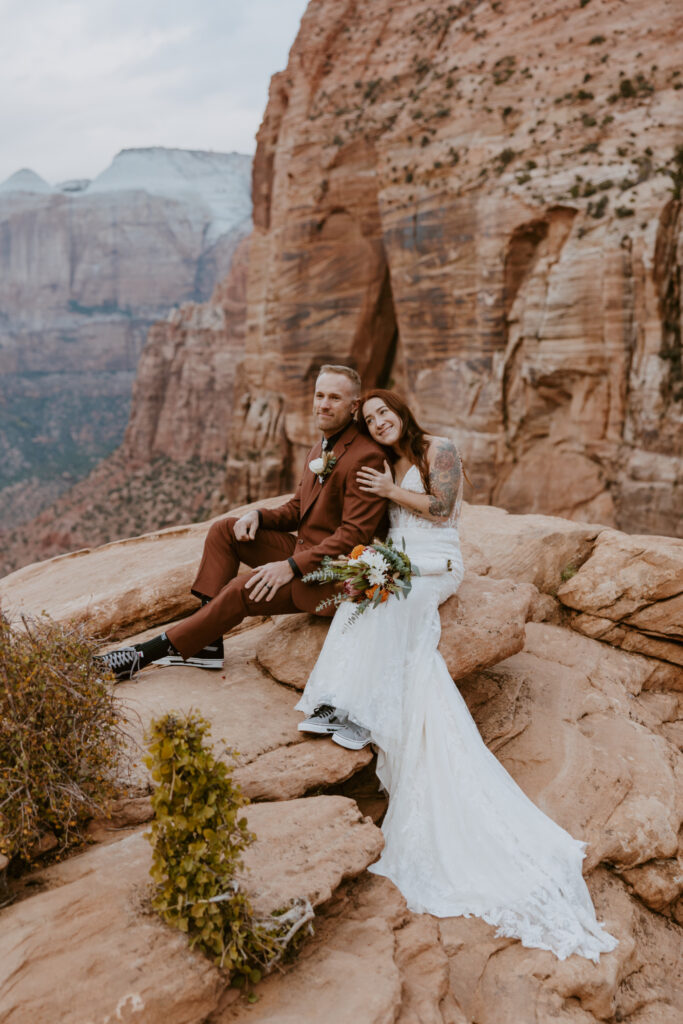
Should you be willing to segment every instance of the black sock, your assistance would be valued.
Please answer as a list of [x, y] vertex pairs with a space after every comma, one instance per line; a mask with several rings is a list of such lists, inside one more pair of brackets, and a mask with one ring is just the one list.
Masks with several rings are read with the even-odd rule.
[[140, 667], [144, 666], [158, 660], [171, 654], [179, 654], [168, 639], [165, 633], [162, 634], [142, 643], [134, 645], [137, 650], [141, 652], [142, 656], [141, 660]]
[[[201, 606], [202, 608], [209, 603], [213, 599], [205, 595], [201, 595]], [[222, 634], [218, 639], [214, 640], [212, 646], [217, 646], [220, 648], [222, 648], [223, 639]]]

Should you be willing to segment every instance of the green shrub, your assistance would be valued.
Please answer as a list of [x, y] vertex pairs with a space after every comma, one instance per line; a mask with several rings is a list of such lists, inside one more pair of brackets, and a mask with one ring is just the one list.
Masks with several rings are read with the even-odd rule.
[[84, 824], [97, 812], [103, 812], [116, 790], [116, 773], [122, 758], [124, 735], [119, 723], [118, 706], [111, 688], [112, 677], [93, 662], [92, 645], [79, 627], [63, 627], [46, 618], [24, 621], [25, 631], [12, 630], [6, 617], [0, 611], [0, 850], [18, 867], [26, 866], [37, 854], [36, 846], [47, 836], [54, 835], [52, 843], [56, 857], [84, 838]]
[[503, 84], [513, 75], [516, 68], [516, 57], [513, 55], [508, 55], [499, 59], [494, 65], [492, 72], [494, 84], [498, 85]]
[[495, 159], [497, 162], [496, 173], [501, 174], [506, 167], [514, 160], [517, 154], [512, 148], [507, 147], [498, 154]]
[[287, 951], [296, 935], [303, 936], [302, 926], [309, 923], [313, 915], [309, 904], [299, 902], [265, 920], [256, 919], [246, 894], [237, 880], [243, 868], [242, 851], [256, 839], [240, 810], [249, 802], [232, 781], [229, 766], [217, 759], [203, 742], [209, 731], [209, 723], [194, 712], [181, 719], [171, 713], [150, 724], [150, 754], [146, 761], [157, 787], [152, 799], [155, 818], [147, 837], [154, 848], [151, 874], [156, 884], [151, 905], [167, 923], [186, 933], [191, 943], [237, 978], [255, 983]]

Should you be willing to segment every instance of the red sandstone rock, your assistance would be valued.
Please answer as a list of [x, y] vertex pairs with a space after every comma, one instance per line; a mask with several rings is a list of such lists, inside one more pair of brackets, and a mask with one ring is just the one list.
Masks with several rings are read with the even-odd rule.
[[[524, 625], [528, 618], [531, 604], [538, 591], [527, 583], [514, 584], [509, 580], [486, 579], [472, 575], [466, 576], [458, 592], [440, 607], [441, 637], [439, 647], [453, 680], [457, 680], [472, 672], [496, 663], [522, 649], [524, 642]], [[330, 623], [317, 617], [301, 615], [284, 618], [257, 646], [256, 653], [260, 664], [275, 678], [289, 686], [303, 689], [320, 652]]]
[[[139, 833], [51, 868], [39, 876], [47, 890], [3, 911], [0, 933], [0, 1015], [5, 1024], [50, 1024], [67, 1020], [82, 1024], [95, 1020], [134, 1020], [137, 1013], [148, 1024], [187, 1024], [204, 1020], [217, 1004], [227, 979], [201, 955], [188, 949], [186, 937], [162, 923], [154, 914], [145, 913], [144, 902], [152, 849]], [[308, 898], [314, 906], [327, 899], [343, 879], [356, 875], [377, 857], [383, 845], [380, 831], [360, 815], [354, 803], [342, 797], [315, 797], [304, 800], [247, 808], [246, 815], [259, 840], [245, 854], [245, 884], [257, 913], [266, 914], [283, 907], [293, 898]]]
[[665, 537], [630, 536], [608, 530], [599, 535], [590, 557], [577, 573], [559, 587], [558, 596], [562, 603], [577, 612], [572, 619], [573, 627], [586, 634], [632, 651], [641, 651], [683, 667], [683, 541]]
[[[140, 742], [149, 720], [166, 710], [197, 709], [211, 721], [216, 750], [226, 745], [241, 751], [235, 777], [255, 796], [282, 801], [249, 808], [250, 822], [262, 842], [252, 861], [256, 898], [271, 904], [301, 891], [320, 901], [315, 934], [294, 963], [259, 984], [254, 1006], [217, 983], [214, 970], [187, 951], [183, 938], [139, 914], [139, 888], [145, 881], [147, 852], [138, 837], [121, 840], [113, 831], [95, 833], [109, 845], [39, 874], [49, 887], [0, 914], [0, 1013], [12, 1024], [70, 1019], [79, 1024], [117, 1014], [197, 1024], [206, 1019], [271, 1024], [375, 1021], [402, 1024], [516, 1024], [528, 1020], [581, 1024], [620, 1019], [633, 1024], [677, 1024], [683, 992], [678, 966], [683, 948], [681, 841], [683, 765], [679, 745], [683, 714], [674, 665], [598, 642], [565, 627], [528, 623], [522, 651], [457, 682], [485, 741], [530, 798], [589, 847], [584, 869], [600, 918], [621, 944], [597, 966], [576, 956], [562, 963], [546, 952], [525, 949], [475, 918], [439, 920], [411, 914], [390, 882], [361, 872], [377, 853], [381, 839], [350, 802], [308, 797], [290, 802], [289, 795], [334, 786], [363, 761], [326, 740], [307, 740], [297, 729], [296, 694], [260, 669], [254, 654], [272, 639], [282, 661], [294, 652], [294, 666], [271, 665], [274, 675], [303, 677], [326, 626], [295, 615], [288, 629], [269, 622], [227, 638], [224, 673], [182, 668], [145, 668], [137, 681], [117, 686], [133, 742]], [[459, 598], [443, 606], [444, 644], [454, 628], [450, 665], [456, 673], [475, 655], [495, 660], [516, 637], [537, 600], [530, 579], [552, 589], [568, 555], [584, 560], [576, 576], [617, 590], [599, 609], [614, 607], [629, 615], [644, 605], [665, 607], [676, 542], [646, 537], [650, 571], [642, 572], [643, 556], [622, 556], [632, 539], [604, 530], [595, 543], [594, 529], [543, 517], [517, 517], [490, 509], [470, 508], [466, 544], [488, 576], [466, 580]], [[37, 566], [25, 577], [15, 573], [13, 591], [31, 607], [43, 590], [56, 614], [64, 614], [81, 583], [102, 573], [115, 551], [126, 575], [109, 611], [112, 623], [125, 607], [140, 622], [172, 559], [191, 571], [192, 545], [200, 547], [204, 526], [166, 533]], [[148, 813], [145, 798], [136, 796], [118, 809], [111, 825], [125, 828]], [[593, 572], [602, 548], [623, 559], [610, 575]], [[137, 794], [149, 781], [138, 765], [130, 780]], [[480, 647], [478, 627], [494, 631], [495, 644]], [[523, 583], [495, 578], [518, 567]], [[156, 577], [146, 575], [158, 553]], [[360, 870], [358, 882], [342, 882]]]
[[[210, 525], [210, 521], [174, 527], [102, 546], [93, 550], [86, 549], [22, 568], [0, 580], [0, 600], [6, 613], [15, 621], [20, 614], [39, 615], [44, 612], [60, 622], [74, 621], [87, 624], [91, 635], [117, 638], [130, 635], [148, 626], [169, 622], [199, 606], [188, 590], [200, 561], [204, 538]], [[280, 504], [283, 498], [268, 500], [267, 505]], [[245, 508], [232, 510], [239, 515]]]
[[[679, 369], [681, 202], [672, 196], [680, 170], [675, 148], [680, 138], [679, 54], [670, 44], [682, 31], [680, 7], [658, 0], [639, 9], [614, 0], [568, 7], [564, 2], [484, 4], [416, 0], [345, 6], [330, 0], [316, 0], [306, 11], [286, 70], [273, 78], [254, 163], [254, 232], [249, 279], [245, 403], [259, 414], [235, 425], [226, 487], [234, 499], [251, 499], [283, 486], [277, 464], [295, 480], [312, 433], [309, 388], [321, 362], [355, 362], [368, 385], [391, 378], [405, 391], [425, 425], [459, 443], [478, 502], [499, 504], [514, 512], [541, 512], [643, 532], [682, 535], [683, 386]], [[268, 438], [269, 472], [255, 472], [248, 455], [264, 432]]]

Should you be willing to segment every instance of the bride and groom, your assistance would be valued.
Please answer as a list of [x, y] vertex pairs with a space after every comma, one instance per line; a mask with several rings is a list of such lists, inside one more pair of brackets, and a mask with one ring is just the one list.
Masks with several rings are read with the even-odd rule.
[[[402, 892], [411, 910], [440, 916], [477, 915], [497, 927], [498, 934], [518, 938], [527, 946], [551, 950], [561, 959], [575, 952], [595, 960], [618, 944], [598, 923], [581, 870], [585, 847], [542, 813], [523, 793], [484, 744], [438, 650], [440, 632], [439, 605], [456, 591], [464, 575], [457, 530], [463, 485], [460, 458], [451, 441], [425, 433], [397, 394], [377, 389], [360, 398], [360, 381], [355, 371], [343, 366], [322, 366], [316, 383], [313, 412], [323, 437], [313, 449], [294, 497], [282, 506], [216, 522], [209, 530], [193, 591], [203, 601], [200, 610], [152, 640], [101, 657], [119, 679], [152, 662], [222, 668], [222, 635], [248, 615], [314, 611], [334, 586], [304, 583], [301, 577], [319, 565], [324, 555], [339, 556], [386, 533], [407, 552], [419, 570], [406, 601], [390, 600], [366, 612], [346, 630], [354, 606], [344, 602], [335, 613], [322, 651], [297, 707], [309, 715], [298, 728], [328, 735], [345, 746], [360, 747], [371, 741], [378, 747], [377, 773], [390, 801], [382, 827], [386, 844], [380, 858], [369, 870], [390, 878]], [[237, 576], [240, 561], [255, 568], [248, 576]]]

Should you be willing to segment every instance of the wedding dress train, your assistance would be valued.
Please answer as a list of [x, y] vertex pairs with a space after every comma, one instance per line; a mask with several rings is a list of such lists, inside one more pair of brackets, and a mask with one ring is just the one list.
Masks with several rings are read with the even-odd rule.
[[[364, 614], [345, 630], [354, 605], [343, 604], [334, 616], [326, 641], [297, 708], [309, 714], [318, 704], [329, 703], [346, 712], [351, 720], [369, 730], [378, 749], [377, 773], [390, 801], [382, 827], [386, 843], [380, 859], [368, 870], [390, 878], [402, 892], [411, 910], [440, 916], [476, 915], [497, 927], [497, 934], [519, 938], [524, 946], [550, 950], [562, 959], [574, 953], [596, 960], [618, 944], [598, 923], [582, 873], [585, 846], [544, 815], [526, 796], [486, 747], [438, 650], [440, 634], [439, 604], [455, 593], [464, 575], [458, 536], [459, 500], [448, 524], [432, 523], [392, 504], [390, 536], [398, 546], [403, 543], [420, 572], [406, 601], [394, 598]], [[418, 469], [410, 467], [401, 486], [423, 491]]]

